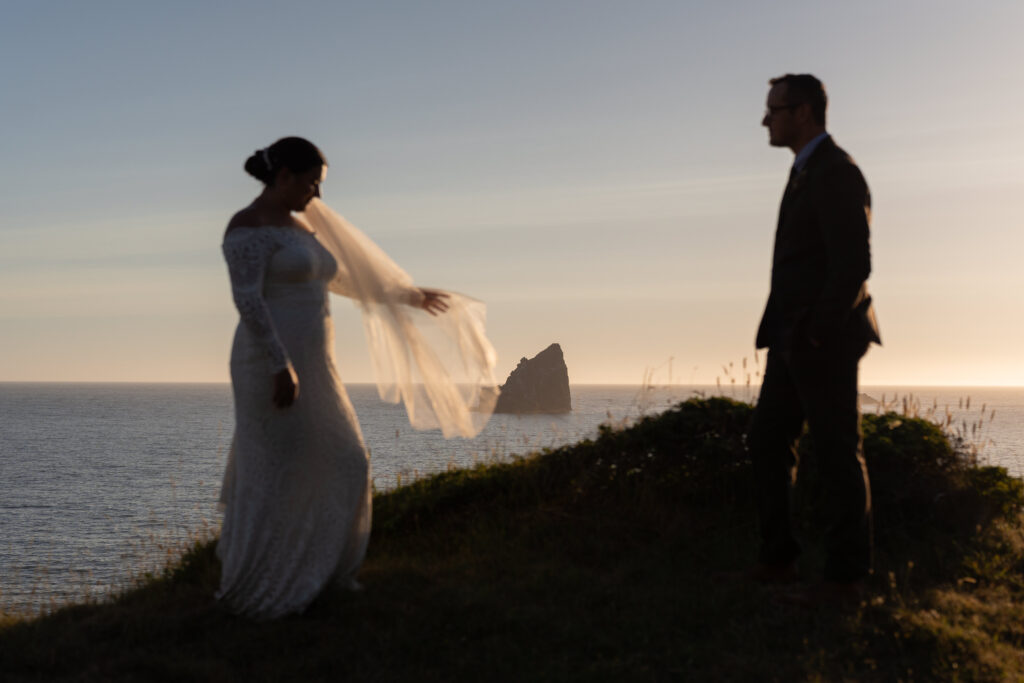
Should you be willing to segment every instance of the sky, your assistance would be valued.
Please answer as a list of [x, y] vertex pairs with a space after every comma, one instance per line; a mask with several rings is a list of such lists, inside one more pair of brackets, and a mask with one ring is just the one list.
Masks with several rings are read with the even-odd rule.
[[[865, 0], [861, 2], [660, 1], [274, 2], [3, 1], [0, 48], [0, 381], [228, 381], [228, 355], [237, 319], [219, 246], [227, 219], [261, 190], [241, 169], [246, 156], [287, 134], [313, 139], [330, 161], [323, 199], [379, 243], [419, 284], [456, 290], [487, 302], [489, 334], [499, 354], [499, 382], [523, 358], [559, 341], [574, 383], [640, 383], [651, 369], [655, 383], [713, 384], [730, 362], [741, 383], [743, 358], [753, 368], [755, 330], [767, 296], [774, 222], [793, 153], [769, 146], [761, 122], [769, 77], [807, 71], [823, 79], [830, 97], [828, 130], [862, 167], [873, 197], [871, 288], [884, 340], [860, 364], [864, 385], [1024, 385], [1024, 131], [1024, 2], [1007, 1]], [[373, 381], [358, 313], [349, 301], [334, 302], [339, 370], [346, 382]]]

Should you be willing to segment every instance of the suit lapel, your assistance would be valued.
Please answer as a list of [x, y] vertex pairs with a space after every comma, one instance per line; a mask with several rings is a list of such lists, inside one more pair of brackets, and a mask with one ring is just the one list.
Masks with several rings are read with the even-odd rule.
[[780, 207], [778, 227], [781, 228], [785, 222], [785, 217], [807, 182], [810, 173], [817, 164], [827, 155], [826, 151], [836, 147], [834, 142], [830, 135], [820, 142], [811, 154], [804, 166], [798, 173], [794, 167], [791, 171]]
[[778, 226], [780, 229], [784, 225], [787, 214], [792, 205], [796, 195], [800, 188], [801, 183], [800, 181], [801, 177], [806, 175], [806, 167], [802, 172], [798, 173], [794, 167], [791, 171], [782, 199], [779, 212]]

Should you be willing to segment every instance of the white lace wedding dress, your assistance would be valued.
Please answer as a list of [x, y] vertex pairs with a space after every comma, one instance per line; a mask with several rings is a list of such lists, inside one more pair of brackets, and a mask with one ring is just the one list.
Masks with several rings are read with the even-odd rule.
[[[352, 298], [361, 309], [381, 400], [404, 404], [410, 423], [418, 429], [440, 429], [445, 436], [475, 437], [487, 422], [498, 394], [493, 372], [497, 357], [485, 333], [483, 303], [452, 292], [445, 293], [448, 311], [436, 317], [416, 308], [423, 295], [409, 276], [367, 237], [316, 198], [306, 208], [302, 216], [314, 233], [295, 226], [236, 228], [228, 233], [222, 245], [240, 318], [232, 346], [231, 368], [236, 424], [221, 493], [224, 517], [217, 553], [223, 566], [218, 598], [235, 612], [263, 620], [301, 611], [333, 580], [351, 588], [366, 551], [371, 521], [370, 465], [355, 414], [335, 368], [328, 290]], [[291, 365], [299, 380], [299, 394], [294, 404], [281, 410], [272, 404], [273, 374]]]
[[[217, 552], [223, 567], [218, 597], [233, 611], [261, 620], [303, 611], [331, 580], [350, 586], [366, 552], [371, 520], [370, 464], [353, 408], [335, 369], [327, 284], [339, 269], [335, 259], [312, 234], [295, 227], [236, 228], [228, 233], [223, 244], [234, 298], [241, 317], [234, 339], [230, 364], [235, 406], [236, 426], [222, 488], [223, 526]], [[299, 380], [299, 396], [291, 407], [280, 409], [272, 405], [273, 374], [291, 364]]]

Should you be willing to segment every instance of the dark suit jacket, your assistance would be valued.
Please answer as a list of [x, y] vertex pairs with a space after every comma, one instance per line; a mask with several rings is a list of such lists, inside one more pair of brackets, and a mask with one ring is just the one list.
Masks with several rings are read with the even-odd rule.
[[828, 137], [817, 146], [802, 171], [791, 178], [782, 199], [775, 238], [770, 295], [757, 333], [756, 346], [782, 349], [793, 348], [812, 338], [825, 347], [843, 338], [880, 343], [879, 331], [866, 283], [870, 270], [869, 227], [870, 217], [870, 194], [862, 174], [852, 159]]

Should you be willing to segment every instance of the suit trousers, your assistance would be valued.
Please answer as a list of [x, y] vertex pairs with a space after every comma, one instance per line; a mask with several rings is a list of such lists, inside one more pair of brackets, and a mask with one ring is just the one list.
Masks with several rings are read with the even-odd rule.
[[844, 582], [862, 579], [870, 572], [872, 545], [870, 482], [863, 453], [858, 396], [858, 366], [868, 342], [839, 339], [826, 347], [814, 348], [806, 343], [790, 349], [769, 349], [763, 382], [748, 439], [754, 469], [761, 538], [759, 561], [770, 566], [793, 563], [801, 552], [791, 528], [791, 490], [796, 481], [798, 443], [806, 420], [823, 489], [826, 535], [824, 579]]

